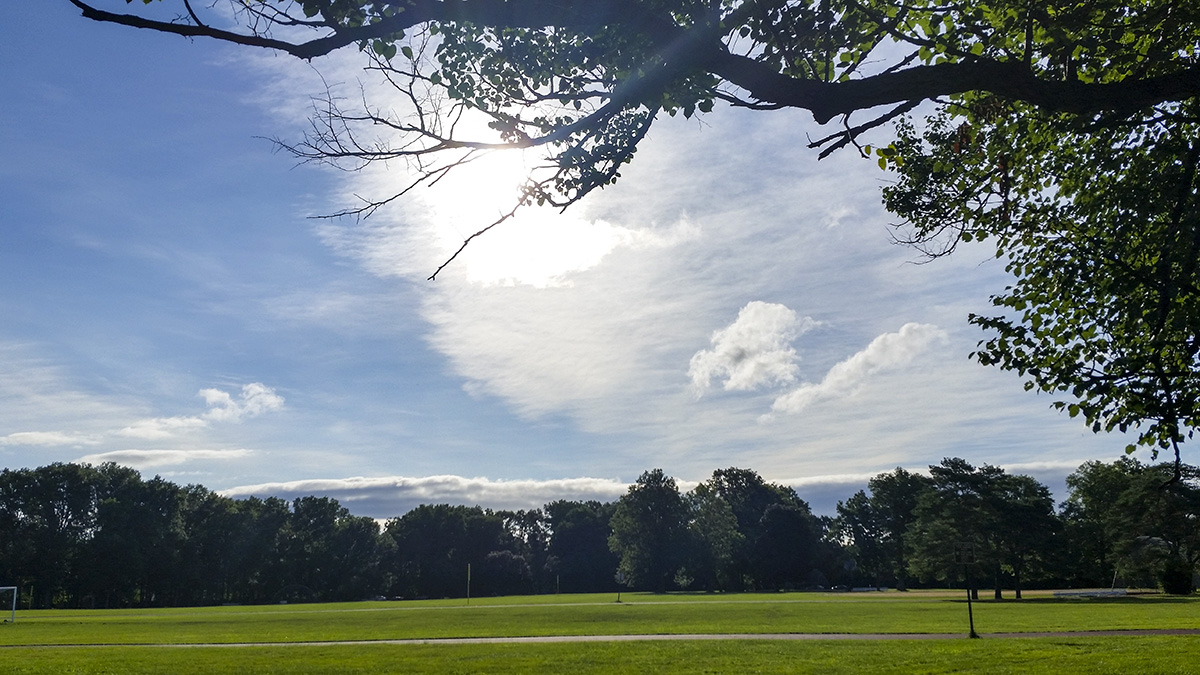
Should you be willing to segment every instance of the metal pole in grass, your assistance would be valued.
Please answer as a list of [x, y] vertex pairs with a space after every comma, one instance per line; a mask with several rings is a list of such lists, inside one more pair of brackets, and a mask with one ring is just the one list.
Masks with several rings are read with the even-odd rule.
[[970, 568], [976, 561], [974, 544], [970, 542], [956, 542], [954, 545], [954, 552], [955, 562], [963, 565], [966, 578], [969, 625], [969, 638], [981, 638], [975, 631], [973, 620], [972, 597], [972, 582], [970, 572]]
[[471, 565], [469, 562], [467, 565], [467, 583], [466, 600], [466, 604], [469, 605], [470, 601], [471, 572]]

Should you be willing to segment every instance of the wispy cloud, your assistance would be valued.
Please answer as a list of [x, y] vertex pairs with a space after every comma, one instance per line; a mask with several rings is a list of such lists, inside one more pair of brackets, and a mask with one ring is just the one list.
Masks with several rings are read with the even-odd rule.
[[688, 373], [697, 392], [701, 393], [708, 388], [713, 378], [724, 379], [724, 389], [730, 391], [747, 391], [770, 385], [789, 384], [797, 378], [799, 357], [790, 343], [819, 323], [809, 317], [799, 318], [796, 312], [781, 304], [752, 301], [744, 306], [733, 323], [713, 333], [711, 340], [712, 349], [698, 351], [691, 359]]
[[76, 462], [98, 465], [108, 461], [138, 469], [143, 469], [177, 465], [197, 461], [227, 461], [245, 458], [254, 454], [251, 450], [244, 449], [222, 450], [150, 450], [128, 449], [87, 455], [77, 458]]
[[66, 366], [47, 357], [32, 344], [6, 341], [0, 332], [0, 417], [0, 431], [8, 446], [28, 444], [40, 447], [84, 444], [103, 435], [105, 429], [115, 420], [129, 419], [133, 415], [131, 407], [113, 398], [91, 394], [84, 389]]
[[147, 440], [159, 440], [173, 437], [179, 434], [204, 428], [208, 426], [208, 421], [200, 417], [167, 417], [165, 418], [152, 418], [139, 420], [115, 432], [119, 436]]
[[32, 431], [11, 433], [5, 436], [0, 436], [0, 446], [41, 446], [45, 447], [94, 445], [102, 442], [97, 437], [82, 434], [57, 431]]
[[886, 333], [875, 338], [866, 348], [832, 367], [819, 383], [807, 383], [777, 398], [772, 406], [772, 412], [792, 414], [797, 413], [817, 402], [851, 395], [873, 375], [882, 371], [894, 369], [908, 364], [932, 343], [945, 341], [947, 337], [945, 332], [936, 326], [929, 324], [907, 323], [896, 333]]

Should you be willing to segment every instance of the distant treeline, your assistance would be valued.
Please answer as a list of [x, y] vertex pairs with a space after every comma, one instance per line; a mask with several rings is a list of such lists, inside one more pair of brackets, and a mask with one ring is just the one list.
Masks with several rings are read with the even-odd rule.
[[0, 473], [0, 585], [19, 586], [20, 607], [121, 607], [317, 601], [611, 591], [620, 589], [725, 591], [873, 587], [963, 586], [967, 570], [977, 585], [994, 588], [1049, 587], [1159, 586], [1172, 593], [1191, 593], [1200, 550], [1200, 474], [1190, 465], [1176, 478], [1172, 465], [1148, 465], [1126, 458], [1113, 463], [1087, 462], [1068, 478], [1069, 497], [1057, 510], [1048, 488], [1032, 478], [951, 458], [929, 468], [929, 476], [898, 469], [871, 478], [868, 488], [839, 503], [837, 517], [817, 517], [792, 488], [766, 482], [754, 471], [732, 468], [715, 471], [711, 478], [685, 494], [660, 470], [646, 471], [620, 500], [608, 503], [559, 500], [529, 511], [494, 511], [477, 507], [425, 504], [381, 526], [372, 518], [356, 516], [328, 497], [230, 499], [198, 485], [180, 486], [157, 477], [145, 481], [136, 470], [110, 463], [97, 466], [58, 463], [35, 469], [7, 469]]

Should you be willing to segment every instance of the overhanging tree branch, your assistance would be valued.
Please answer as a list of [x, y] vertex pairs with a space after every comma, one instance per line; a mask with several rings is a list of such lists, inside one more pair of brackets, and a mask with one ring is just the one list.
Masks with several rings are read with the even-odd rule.
[[[822, 125], [837, 116], [878, 106], [978, 91], [1029, 103], [1045, 110], [1081, 115], [1109, 111], [1129, 112], [1164, 102], [1190, 98], [1200, 93], [1200, 67], [1181, 58], [1177, 69], [1163, 74], [1127, 77], [1114, 82], [1088, 82], [1066, 79], [1051, 79], [1034, 72], [1030, 63], [1020, 59], [1007, 61], [979, 57], [955, 62], [922, 64], [841, 81], [826, 82], [786, 75], [772, 64], [733, 52], [714, 41], [721, 31], [685, 29], [670, 14], [656, 13], [645, 3], [629, 0], [415, 0], [396, 13], [357, 27], [326, 23], [327, 35], [301, 43], [271, 38], [264, 32], [239, 33], [201, 24], [157, 21], [131, 14], [119, 14], [100, 10], [80, 0], [70, 0], [88, 19], [192, 37], [206, 37], [241, 45], [268, 48], [308, 60], [375, 39], [393, 39], [405, 31], [430, 22], [461, 22], [501, 29], [539, 29], [562, 28], [581, 31], [618, 27], [663, 46], [673, 45], [678, 70], [705, 70], [744, 90], [762, 107], [791, 107], [809, 110]], [[739, 18], [750, 14], [748, 1], [726, 18], [722, 30], [735, 30]], [[681, 38], [705, 33], [706, 40]]]

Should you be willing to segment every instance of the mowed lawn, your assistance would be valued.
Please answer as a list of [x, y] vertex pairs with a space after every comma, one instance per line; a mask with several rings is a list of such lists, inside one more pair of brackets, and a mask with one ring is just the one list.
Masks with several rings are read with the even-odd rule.
[[[16, 623], [0, 627], [0, 673], [60, 674], [223, 673], [454, 673], [759, 672], [925, 672], [1200, 673], [1200, 636], [1039, 637], [972, 640], [802, 641], [751, 639], [520, 644], [404, 644], [212, 646], [219, 644], [538, 636], [783, 633], [967, 633], [967, 606], [957, 593], [887, 593], [857, 594], [623, 595], [619, 605], [613, 595], [572, 595], [464, 600], [142, 610], [18, 611]], [[976, 602], [975, 626], [981, 633], [1200, 627], [1200, 599], [1151, 595], [1120, 598], [1056, 598], [1040, 595], [1020, 601]]]

